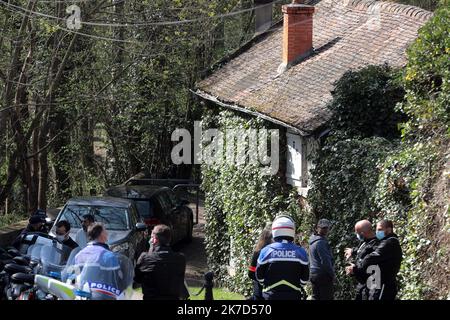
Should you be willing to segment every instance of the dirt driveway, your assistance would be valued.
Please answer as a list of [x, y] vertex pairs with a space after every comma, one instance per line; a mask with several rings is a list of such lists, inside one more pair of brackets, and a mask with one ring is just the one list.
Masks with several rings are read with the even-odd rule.
[[[203, 201], [200, 200], [199, 209], [199, 220], [197, 225], [194, 225], [193, 232], [193, 241], [189, 244], [179, 244], [174, 247], [174, 250], [178, 251], [184, 254], [186, 258], [186, 270], [185, 277], [186, 281], [189, 286], [201, 286], [203, 282], [203, 275], [208, 271], [205, 247], [204, 242], [204, 226], [205, 226]], [[194, 213], [194, 221], [195, 219], [195, 203], [190, 205]]]
[[[187, 244], [181, 243], [174, 246], [173, 250], [183, 253], [186, 259], [186, 266], [185, 279], [188, 286], [201, 287], [203, 284], [203, 275], [208, 271], [205, 247], [204, 242], [204, 226], [205, 226], [203, 201], [200, 199], [199, 212], [199, 223], [193, 226], [193, 239], [191, 243]], [[134, 300], [142, 300], [142, 295], [139, 291], [135, 291], [132, 298]], [[195, 204], [191, 204], [190, 206], [194, 213], [194, 221], [195, 219]]]

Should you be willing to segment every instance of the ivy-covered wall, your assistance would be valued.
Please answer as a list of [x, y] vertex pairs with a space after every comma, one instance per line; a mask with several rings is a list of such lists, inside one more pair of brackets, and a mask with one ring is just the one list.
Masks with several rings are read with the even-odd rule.
[[[257, 118], [238, 115], [230, 111], [217, 112], [217, 106], [204, 114], [203, 121], [204, 128], [217, 128], [224, 132], [228, 129], [240, 128], [245, 129], [280, 129], [280, 167], [278, 175], [262, 175], [260, 165], [249, 164], [237, 166], [226, 163], [217, 163], [213, 165], [202, 165], [202, 187], [205, 192], [205, 237], [209, 268], [215, 272], [215, 277], [219, 284], [239, 293], [250, 295], [252, 287], [251, 282], [247, 275], [249, 262], [251, 258], [254, 245], [266, 223], [271, 221], [279, 212], [289, 212], [300, 219], [299, 208], [294, 192], [285, 183], [284, 171], [285, 157], [285, 134], [284, 130]], [[228, 266], [234, 266], [230, 276]]]
[[[379, 137], [358, 139], [354, 138], [342, 139], [335, 136], [329, 138], [326, 144], [317, 154], [316, 168], [312, 171], [313, 186], [309, 193], [308, 201], [311, 205], [310, 220], [315, 221], [321, 218], [329, 218], [334, 224], [329, 235], [329, 239], [335, 260], [337, 277], [335, 299], [348, 299], [353, 298], [354, 288], [354, 282], [345, 273], [344, 248], [355, 246], [357, 242], [354, 232], [354, 226], [357, 221], [364, 219], [376, 220], [377, 209], [372, 199], [384, 159], [389, 152], [394, 148], [395, 144], [384, 138]], [[312, 230], [304, 230], [305, 233]]]

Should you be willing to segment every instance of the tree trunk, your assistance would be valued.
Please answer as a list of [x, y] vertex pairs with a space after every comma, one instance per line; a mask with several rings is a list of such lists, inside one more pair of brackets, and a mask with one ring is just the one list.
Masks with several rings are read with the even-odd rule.
[[44, 124], [41, 126], [39, 136], [39, 148], [41, 151], [38, 157], [39, 159], [38, 164], [39, 162], [38, 173], [38, 204], [39, 208], [46, 210], [47, 208], [47, 200], [48, 178], [48, 149], [43, 147], [47, 144], [47, 137], [49, 129], [48, 114], [44, 118]]
[[[11, 123], [11, 129], [17, 143], [14, 150], [9, 158], [7, 184], [0, 190], [0, 207], [3, 207], [7, 198], [18, 175], [18, 169], [11, 166], [19, 165], [23, 162], [24, 148], [25, 148], [22, 129], [20, 125], [20, 116], [12, 109], [8, 109], [5, 116]], [[21, 65], [19, 61], [24, 44], [24, 38], [29, 20], [29, 15], [24, 15], [22, 19], [17, 38], [12, 52], [10, 66], [8, 70], [7, 79], [4, 89], [3, 99], [4, 101], [3, 105], [8, 108], [13, 106], [15, 94], [13, 88], [14, 82], [18, 80]], [[28, 11], [33, 11], [36, 1], [37, 0], [30, 0], [26, 6]], [[17, 157], [22, 157], [20, 161], [17, 161]]]

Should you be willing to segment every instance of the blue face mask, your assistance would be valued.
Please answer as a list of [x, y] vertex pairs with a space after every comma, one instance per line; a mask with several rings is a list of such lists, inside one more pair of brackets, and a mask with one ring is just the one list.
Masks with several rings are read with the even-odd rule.
[[377, 239], [382, 240], [385, 236], [385, 235], [384, 231], [376, 231], [376, 235]]
[[363, 241], [364, 239], [360, 234], [356, 233], [356, 235], [358, 239], [358, 240]]

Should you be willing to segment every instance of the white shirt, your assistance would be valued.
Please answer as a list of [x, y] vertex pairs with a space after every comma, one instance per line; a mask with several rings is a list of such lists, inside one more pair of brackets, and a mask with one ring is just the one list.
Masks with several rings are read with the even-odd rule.
[[76, 234], [75, 238], [75, 242], [79, 245], [80, 248], [84, 248], [86, 247], [88, 242], [87, 239], [87, 232], [86, 232], [81, 228]]

